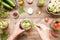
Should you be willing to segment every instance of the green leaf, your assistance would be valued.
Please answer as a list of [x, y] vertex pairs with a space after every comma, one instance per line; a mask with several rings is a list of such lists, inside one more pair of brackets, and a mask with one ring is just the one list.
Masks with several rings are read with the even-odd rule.
[[18, 12], [20, 13], [18, 14], [23, 14], [21, 13], [25, 12], [23, 8], [19, 8]]
[[5, 33], [1, 34], [0, 35], [1, 39], [3, 40], [7, 40], [7, 36], [9, 36]]

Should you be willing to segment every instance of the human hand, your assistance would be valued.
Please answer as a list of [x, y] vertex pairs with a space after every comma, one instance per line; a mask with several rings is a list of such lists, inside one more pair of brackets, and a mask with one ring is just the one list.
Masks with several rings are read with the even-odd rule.
[[24, 30], [19, 27], [20, 23], [20, 21], [18, 21], [15, 26], [15, 28], [13, 32], [8, 38], [7, 40], [14, 40], [14, 38], [20, 34], [25, 31], [26, 30]]
[[38, 31], [42, 39], [43, 40], [50, 40], [49, 34], [50, 36], [50, 31], [51, 29], [45, 25], [43, 24], [38, 24], [36, 25], [37, 27], [36, 28]]

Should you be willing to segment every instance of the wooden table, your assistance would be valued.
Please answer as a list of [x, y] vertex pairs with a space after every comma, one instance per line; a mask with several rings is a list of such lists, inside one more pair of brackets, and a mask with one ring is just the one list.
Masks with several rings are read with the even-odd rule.
[[[46, 12], [46, 8], [48, 3], [48, 0], [46, 0], [45, 5], [44, 6], [39, 8], [37, 5], [37, 0], [33, 0], [35, 1], [31, 4], [29, 4], [25, 1], [27, 0], [24, 0], [24, 7], [23, 5], [25, 12], [23, 14], [19, 15], [19, 18], [15, 19], [12, 17], [13, 12], [17, 11], [18, 13], [18, 8], [11, 11], [9, 15], [5, 20], [9, 20], [9, 27], [10, 29], [9, 30], [12, 35], [13, 30], [14, 32], [14, 27], [15, 23], [19, 20], [25, 19], [25, 18], [29, 19], [35, 23], [41, 23], [41, 20], [45, 18], [45, 17], [49, 17], [51, 19], [60, 19], [58, 18], [52, 17]], [[39, 35], [39, 34], [35, 28], [33, 28], [28, 32], [24, 32], [22, 36], [22, 34], [17, 37], [16, 40], [41, 40], [41, 39]], [[27, 9], [30, 7], [33, 8], [34, 12], [32, 15], [30, 15], [27, 13]], [[37, 11], [41, 11], [41, 15], [38, 14]], [[58, 40], [53, 38], [53, 37], [51, 37], [52, 39], [50, 40]], [[59, 40], [60, 40], [60, 39], [59, 38]]]

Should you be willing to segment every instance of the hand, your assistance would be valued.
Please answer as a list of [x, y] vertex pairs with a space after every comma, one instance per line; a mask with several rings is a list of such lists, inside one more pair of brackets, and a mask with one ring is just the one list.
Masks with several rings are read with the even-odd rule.
[[20, 21], [16, 23], [18, 24], [15, 25], [15, 28], [13, 32], [8, 38], [7, 40], [14, 40], [15, 37], [25, 31], [26, 30], [24, 30], [19, 27]]
[[49, 34], [50, 36], [50, 31], [51, 29], [45, 25], [43, 24], [37, 24], [36, 30], [37, 29], [42, 39], [43, 40], [50, 40]]

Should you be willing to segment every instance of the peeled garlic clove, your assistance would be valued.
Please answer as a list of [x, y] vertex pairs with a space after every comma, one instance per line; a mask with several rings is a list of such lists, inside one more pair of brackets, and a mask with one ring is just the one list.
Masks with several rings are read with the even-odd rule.
[[41, 14], [41, 11], [38, 11], [38, 14]]
[[28, 14], [33, 14], [33, 9], [32, 8], [28, 8], [27, 10]]

